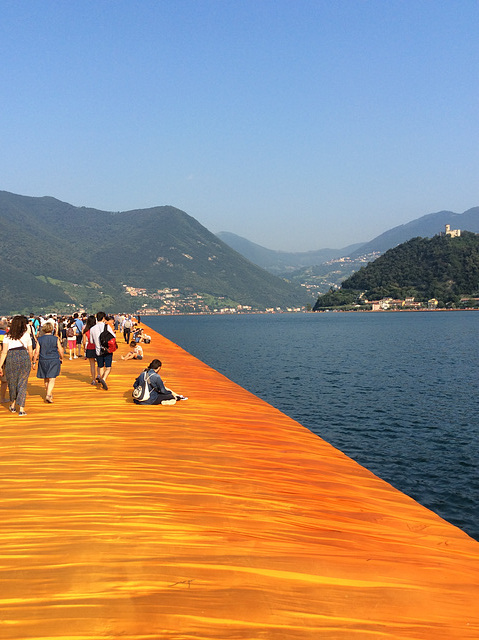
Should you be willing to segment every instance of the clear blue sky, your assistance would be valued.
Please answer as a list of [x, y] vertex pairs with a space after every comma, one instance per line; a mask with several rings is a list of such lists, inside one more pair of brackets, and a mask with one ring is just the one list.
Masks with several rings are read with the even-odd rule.
[[50, 195], [73, 204], [113, 211], [170, 204], [186, 211], [213, 232], [231, 231], [269, 248], [298, 251], [346, 245], [368, 240], [392, 227], [445, 208], [459, 213], [479, 204], [479, 2], [473, 0], [87, 0], [0, 0], [1, 101], [0, 112], [0, 189], [32, 196]]

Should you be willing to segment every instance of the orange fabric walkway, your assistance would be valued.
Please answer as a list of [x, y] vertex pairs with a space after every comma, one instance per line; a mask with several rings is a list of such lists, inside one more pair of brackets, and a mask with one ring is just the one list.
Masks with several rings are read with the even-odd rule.
[[[109, 381], [109, 392], [90, 387], [86, 360], [66, 361], [55, 389], [53, 405], [44, 404], [42, 384], [32, 374], [27, 402], [28, 417], [13, 416], [3, 404], [0, 409], [1, 530], [0, 541], [0, 639], [5, 640], [179, 639], [184, 640], [292, 639], [296, 640], [479, 639], [479, 543], [391, 487], [291, 419], [238, 386], [153, 331], [152, 345], [146, 345], [143, 363], [120, 361], [127, 348], [121, 344]], [[131, 383], [147, 362], [158, 355], [164, 362], [162, 376], [173, 389], [190, 397], [188, 401], [165, 407], [138, 407], [131, 402]]]

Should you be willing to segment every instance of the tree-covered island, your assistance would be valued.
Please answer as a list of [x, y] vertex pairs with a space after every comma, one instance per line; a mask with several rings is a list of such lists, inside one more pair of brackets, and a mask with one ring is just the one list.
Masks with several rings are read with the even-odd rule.
[[319, 296], [313, 311], [337, 310], [423, 309], [428, 308], [479, 308], [479, 234], [463, 231], [459, 237], [452, 237], [446, 234], [437, 235], [431, 238], [416, 237], [389, 250], [372, 262], [360, 269], [344, 281], [338, 290], [331, 289], [328, 293]]

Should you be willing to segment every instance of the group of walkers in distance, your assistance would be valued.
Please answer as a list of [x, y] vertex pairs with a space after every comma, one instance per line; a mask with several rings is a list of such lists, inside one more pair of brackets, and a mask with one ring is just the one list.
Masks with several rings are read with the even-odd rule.
[[[53, 391], [56, 379], [60, 374], [62, 363], [67, 353], [70, 360], [83, 357], [89, 360], [91, 384], [108, 391], [107, 379], [111, 371], [113, 355], [117, 348], [116, 335], [120, 331], [130, 350], [121, 359], [143, 360], [143, 350], [141, 343], [151, 343], [151, 338], [140, 326], [140, 319], [127, 315], [108, 315], [100, 310], [96, 315], [80, 314], [76, 313], [71, 316], [57, 316], [53, 314], [47, 317], [17, 315], [11, 318], [0, 318], [0, 402], [9, 402], [9, 411], [15, 413], [18, 406], [18, 416], [27, 416], [25, 408], [28, 380], [31, 370], [37, 366], [37, 378], [43, 379], [45, 387], [45, 402], [53, 404]], [[159, 374], [161, 362], [155, 358], [134, 383], [133, 401], [137, 404], [173, 404], [184, 397], [169, 390], [164, 385]], [[7, 401], [7, 386], [9, 397]]]

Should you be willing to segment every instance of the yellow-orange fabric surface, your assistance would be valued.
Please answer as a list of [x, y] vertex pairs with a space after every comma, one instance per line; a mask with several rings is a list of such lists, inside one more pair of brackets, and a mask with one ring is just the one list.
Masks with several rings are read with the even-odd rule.
[[[106, 391], [91, 387], [87, 360], [66, 360], [54, 392], [54, 405], [45, 404], [43, 384], [31, 373], [26, 417], [10, 414], [5, 403], [0, 408], [1, 519], [0, 524], [0, 638], [18, 640], [165, 639], [242, 639], [345, 640], [479, 638], [479, 543], [370, 473], [311, 432], [153, 331], [143, 362], [120, 360], [128, 347], [120, 344]], [[135, 406], [130, 398], [133, 380], [154, 356], [163, 360], [162, 376], [166, 385], [190, 398], [173, 406]]]

